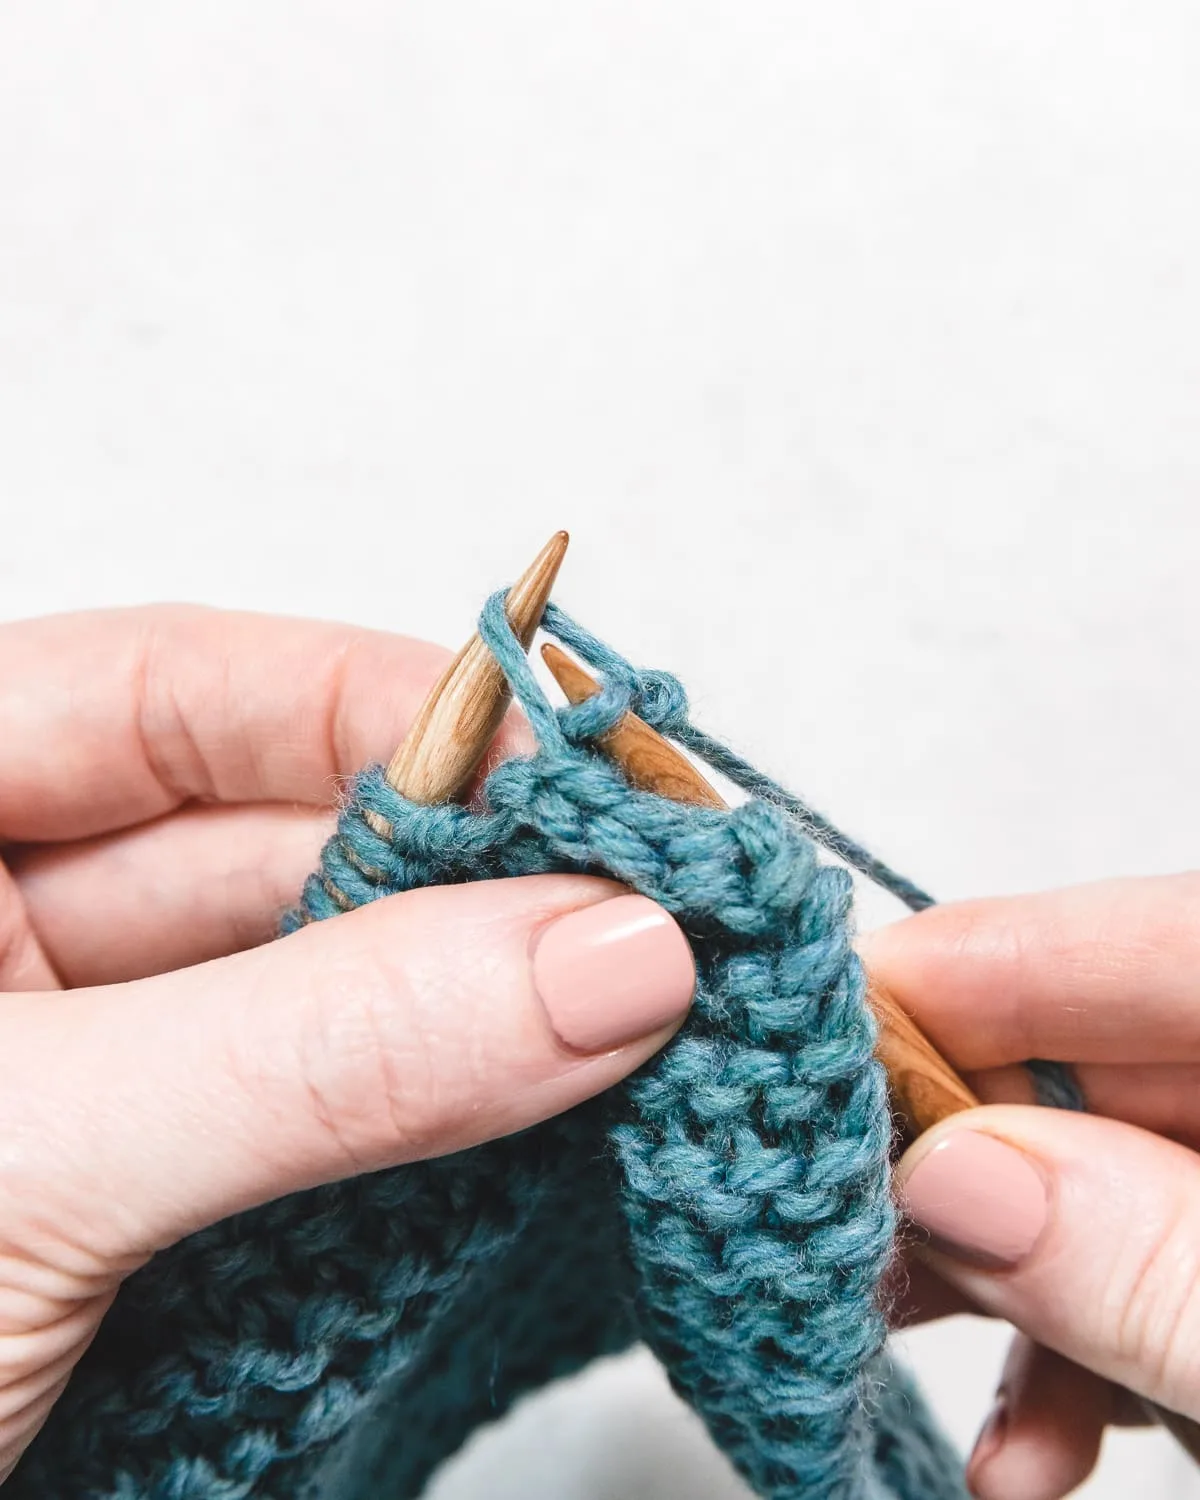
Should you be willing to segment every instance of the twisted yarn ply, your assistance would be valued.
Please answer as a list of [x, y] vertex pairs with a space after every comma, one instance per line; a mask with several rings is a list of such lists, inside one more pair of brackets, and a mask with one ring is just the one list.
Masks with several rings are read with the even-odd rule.
[[[300, 1193], [221, 1222], [163, 1253], [129, 1280], [50, 1420], [8, 1483], [12, 1500], [408, 1500], [478, 1424], [494, 1419], [524, 1392], [642, 1338], [757, 1495], [788, 1500], [961, 1500], [961, 1468], [886, 1350], [880, 1281], [894, 1246], [888, 1163], [891, 1121], [861, 969], [850, 943], [851, 877], [819, 859], [811, 831], [917, 906], [927, 899], [689, 724], [683, 691], [672, 677], [635, 670], [555, 608], [543, 624], [604, 674], [604, 690], [583, 705], [554, 712], [539, 689], [496, 595], [485, 607], [480, 627], [537, 732], [538, 753], [497, 766], [486, 779], [483, 809], [410, 804], [372, 767], [355, 780], [335, 833], [284, 930], [416, 886], [552, 871], [606, 874], [661, 902], [687, 931], [699, 982], [691, 1018], [666, 1049], [623, 1085], [558, 1119], [473, 1150]], [[591, 743], [629, 707], [757, 794], [731, 811], [684, 806], [633, 789]], [[368, 812], [385, 819], [390, 836], [373, 831]]]

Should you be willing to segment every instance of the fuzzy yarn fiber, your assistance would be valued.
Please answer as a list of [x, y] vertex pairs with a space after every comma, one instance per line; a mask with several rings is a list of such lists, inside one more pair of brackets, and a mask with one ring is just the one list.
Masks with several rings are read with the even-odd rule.
[[[477, 1425], [496, 1418], [526, 1391], [643, 1339], [758, 1496], [790, 1500], [963, 1500], [961, 1467], [886, 1351], [880, 1288], [895, 1234], [888, 1161], [892, 1123], [860, 966], [850, 946], [851, 877], [819, 859], [812, 833], [918, 906], [927, 900], [689, 723], [681, 687], [664, 674], [639, 673], [553, 607], [543, 624], [604, 673], [605, 689], [586, 704], [554, 712], [538, 687], [494, 595], [480, 625], [538, 733], [538, 753], [501, 764], [487, 777], [483, 810], [409, 804], [371, 767], [355, 781], [335, 835], [284, 930], [390, 894], [420, 886], [549, 871], [606, 873], [663, 904], [688, 932], [700, 976], [692, 1017], [668, 1047], [623, 1085], [564, 1116], [486, 1146], [293, 1195], [222, 1222], [163, 1253], [129, 1280], [47, 1424], [8, 1483], [5, 1500], [409, 1500]], [[633, 789], [591, 743], [630, 706], [756, 794], [731, 812], [684, 806]], [[371, 831], [368, 810], [388, 821], [389, 839]]]

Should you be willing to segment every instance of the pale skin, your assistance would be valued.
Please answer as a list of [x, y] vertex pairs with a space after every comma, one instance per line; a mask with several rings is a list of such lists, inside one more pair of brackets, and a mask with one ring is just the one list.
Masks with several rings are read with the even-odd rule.
[[[529, 982], [529, 946], [549, 921], [613, 897], [608, 882], [547, 876], [400, 895], [268, 945], [281, 909], [293, 901], [331, 826], [339, 779], [389, 755], [449, 655], [435, 647], [343, 626], [185, 608], [157, 608], [52, 618], [0, 627], [0, 1141], [0, 1479], [9, 1473], [56, 1400], [124, 1278], [161, 1247], [232, 1212], [311, 1184], [451, 1150], [522, 1127], [608, 1087], [655, 1052], [675, 1025], [595, 1055], [565, 1045], [547, 1024]], [[897, 1285], [896, 1317], [932, 1317], [970, 1305], [1022, 1329], [1007, 1376], [1008, 1428], [972, 1465], [971, 1485], [988, 1500], [1056, 1500], [1087, 1475], [1105, 1424], [1130, 1414], [1110, 1380], [1183, 1413], [1200, 1417], [1200, 1003], [1200, 876], [1177, 876], [940, 908], [863, 939], [868, 965], [986, 1100], [1014, 1100], [950, 1120], [916, 1143], [898, 1169], [900, 1185], [946, 1132], [980, 1128], [1019, 1147], [1048, 1185], [1048, 1228], [1015, 1270], [983, 1270], [918, 1242]], [[1020, 1061], [1032, 1055], [1075, 1061], [1095, 1114], [1079, 1118], [1031, 1108]], [[510, 721], [496, 751], [510, 750], [522, 731]]]

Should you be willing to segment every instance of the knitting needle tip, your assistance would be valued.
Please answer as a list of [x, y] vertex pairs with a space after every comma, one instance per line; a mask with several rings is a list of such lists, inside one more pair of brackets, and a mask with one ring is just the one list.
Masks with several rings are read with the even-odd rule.
[[[455, 799], [467, 786], [498, 728], [511, 696], [507, 681], [478, 632], [465, 645], [431, 691], [385, 772], [389, 783], [409, 799], [426, 805]], [[560, 529], [549, 540], [507, 594], [506, 611], [515, 634], [528, 649], [548, 601], [569, 544], [569, 533]]]
[[[720, 808], [726, 807], [724, 801], [681, 751], [634, 714], [628, 712], [598, 740], [602, 748], [622, 768], [630, 782], [639, 789], [652, 791], [677, 802]], [[546, 666], [570, 702], [579, 703], [599, 692], [600, 684], [585, 669], [554, 644], [547, 641], [540, 650]]]

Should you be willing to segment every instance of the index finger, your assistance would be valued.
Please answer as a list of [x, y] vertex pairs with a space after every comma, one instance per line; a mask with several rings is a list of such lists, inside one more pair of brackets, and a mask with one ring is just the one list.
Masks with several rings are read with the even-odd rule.
[[244, 803], [268, 800], [326, 806], [335, 801], [337, 781], [374, 760], [387, 761], [450, 654], [438, 646], [345, 625], [185, 606], [155, 606], [57, 616], [0, 626], [0, 838], [13, 843], [85, 837], [156, 818], [191, 800]]
[[1037, 1058], [1074, 1062], [1141, 1064], [1200, 1060], [1200, 874], [1194, 873], [1113, 880], [1046, 893], [946, 904], [863, 936], [858, 946], [869, 970], [916, 1019], [932, 1043], [962, 1070], [977, 1071]]

